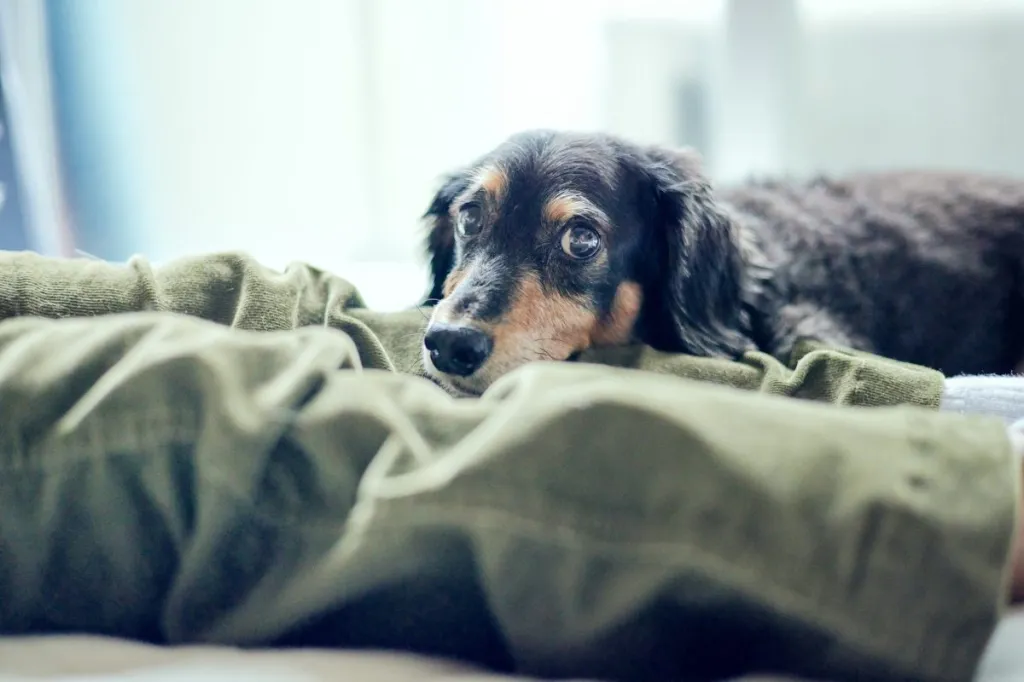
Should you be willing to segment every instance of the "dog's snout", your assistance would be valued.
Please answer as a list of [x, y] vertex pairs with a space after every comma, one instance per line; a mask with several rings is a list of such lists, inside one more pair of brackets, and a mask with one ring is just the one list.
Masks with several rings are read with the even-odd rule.
[[435, 325], [429, 327], [424, 336], [424, 345], [434, 366], [443, 373], [463, 377], [471, 375], [485, 363], [493, 348], [493, 340], [488, 334], [474, 327], [463, 325]]

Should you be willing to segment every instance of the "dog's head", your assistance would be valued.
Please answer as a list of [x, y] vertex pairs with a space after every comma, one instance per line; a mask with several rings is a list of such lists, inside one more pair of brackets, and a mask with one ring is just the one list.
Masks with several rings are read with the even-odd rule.
[[609, 136], [537, 131], [516, 135], [471, 166], [449, 176], [425, 213], [431, 223], [427, 243], [433, 279], [427, 304], [437, 302], [423, 339], [424, 366], [434, 377], [465, 393], [478, 394], [503, 374], [532, 360], [566, 360], [590, 346], [622, 344], [638, 339], [658, 348], [708, 356], [735, 357], [751, 345], [745, 335], [741, 297], [743, 266], [735, 228], [713, 198], [696, 156], [688, 151], [635, 146]]

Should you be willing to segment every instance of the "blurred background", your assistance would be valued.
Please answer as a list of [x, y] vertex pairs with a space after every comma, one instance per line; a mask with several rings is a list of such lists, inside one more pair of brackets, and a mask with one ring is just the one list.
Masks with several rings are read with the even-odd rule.
[[393, 309], [413, 305], [425, 287], [419, 219], [442, 173], [474, 158], [514, 131], [535, 127], [607, 130], [645, 141], [696, 146], [714, 180], [731, 183], [753, 174], [806, 174], [897, 167], [944, 167], [1024, 176], [1024, 0], [0, 0], [0, 248], [121, 260], [140, 252], [157, 262], [214, 250], [243, 250], [275, 268], [300, 259], [354, 280], [374, 308]]

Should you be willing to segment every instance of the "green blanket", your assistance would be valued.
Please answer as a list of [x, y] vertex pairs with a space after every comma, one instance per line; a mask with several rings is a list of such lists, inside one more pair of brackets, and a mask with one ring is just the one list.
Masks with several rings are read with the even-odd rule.
[[718, 678], [753, 671], [778, 671], [831, 680], [967, 681], [1005, 605], [1007, 555], [1017, 512], [1018, 478], [1002, 423], [907, 406], [864, 410], [776, 397], [713, 383], [850, 404], [935, 403], [942, 380], [928, 371], [842, 351], [809, 350], [789, 369], [759, 354], [733, 365], [624, 349], [603, 358], [652, 373], [585, 363], [537, 363], [502, 378], [482, 399], [456, 400], [415, 374], [421, 313], [378, 315], [363, 308], [349, 283], [303, 266], [275, 274], [238, 255], [176, 262], [154, 272], [141, 260], [125, 266], [4, 254], [0, 263], [0, 390], [0, 633], [87, 631], [158, 641], [391, 647], [458, 657], [525, 674], [634, 680]]
[[[385, 315], [367, 310], [354, 286], [344, 279], [300, 263], [280, 273], [264, 267], [243, 254], [218, 254], [176, 261], [156, 270], [145, 259], [135, 258], [125, 266], [90, 260], [47, 259], [27, 252], [0, 256], [0, 319], [21, 314], [58, 318], [149, 310], [183, 313], [241, 329], [267, 331], [326, 325], [345, 332], [355, 341], [363, 367], [421, 374], [420, 334], [430, 312], [423, 309]], [[662, 353], [645, 346], [598, 349], [583, 354], [582, 361], [649, 371], [770, 393], [854, 405], [876, 406], [910, 404], [937, 408], [942, 388], [942, 375], [925, 368], [894, 362], [875, 356], [801, 343], [787, 365], [762, 352], [748, 353], [741, 363]]]

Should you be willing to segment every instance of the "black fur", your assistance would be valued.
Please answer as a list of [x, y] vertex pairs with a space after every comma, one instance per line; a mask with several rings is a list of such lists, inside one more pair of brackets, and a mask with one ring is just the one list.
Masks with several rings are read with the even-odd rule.
[[[655, 267], [636, 268], [646, 302], [640, 321], [644, 337], [651, 345], [700, 355], [734, 357], [755, 346], [749, 335], [749, 320], [742, 303], [743, 263], [738, 246], [739, 237], [732, 223], [713, 200], [710, 185], [700, 172], [697, 160], [685, 152], [652, 148], [626, 157], [639, 175], [642, 191], [653, 196], [653, 210], [645, 212], [647, 240], [643, 261]], [[694, 306], [692, 301], [702, 301], [704, 305]]]
[[455, 256], [455, 245], [454, 230], [448, 210], [453, 200], [468, 187], [468, 174], [466, 172], [450, 174], [437, 192], [424, 216], [433, 222], [427, 237], [427, 246], [431, 276], [431, 283], [426, 302], [435, 302], [442, 297], [445, 278], [454, 266]]
[[857, 175], [835, 180], [753, 182], [716, 192], [701, 172], [697, 157], [690, 152], [638, 146], [611, 136], [538, 131], [520, 134], [446, 181], [425, 215], [434, 222], [427, 241], [432, 281], [427, 302], [441, 298], [444, 280], [462, 257], [449, 212], [453, 201], [470, 186], [473, 171], [485, 164], [499, 163], [511, 177], [500, 242], [488, 243], [489, 254], [548, 267], [534, 233], [540, 226], [514, 213], [548, 189], [569, 188], [586, 196], [610, 217], [613, 235], [606, 267], [598, 271], [551, 274], [560, 290], [586, 299], [604, 313], [618, 282], [635, 281], [641, 285], [644, 304], [635, 327], [637, 339], [663, 350], [733, 358], [754, 347], [785, 358], [799, 338], [812, 338], [938, 369], [946, 373], [1010, 373], [1024, 356], [1024, 182], [963, 173], [901, 172]]

